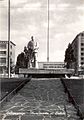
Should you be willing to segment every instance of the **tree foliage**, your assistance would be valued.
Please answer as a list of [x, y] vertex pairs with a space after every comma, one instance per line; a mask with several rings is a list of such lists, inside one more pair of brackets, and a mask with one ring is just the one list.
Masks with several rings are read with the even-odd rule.
[[74, 56], [74, 51], [71, 44], [69, 43], [68, 47], [65, 52], [65, 58], [64, 62], [66, 63], [66, 67], [69, 68], [71, 66], [69, 65], [76, 61], [75, 57]]
[[25, 57], [23, 52], [22, 52], [17, 56], [17, 60], [15, 69], [15, 73], [18, 73], [19, 72], [19, 68], [25, 68]]
[[19, 68], [28, 68], [29, 61], [30, 57], [30, 52], [26, 49], [28, 48], [24, 47], [24, 52], [22, 52], [17, 56], [17, 60], [15, 68], [15, 73], [19, 73]]

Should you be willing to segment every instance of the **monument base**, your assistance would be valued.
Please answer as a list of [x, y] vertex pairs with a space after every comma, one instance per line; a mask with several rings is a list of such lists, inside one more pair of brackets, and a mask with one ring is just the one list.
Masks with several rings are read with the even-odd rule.
[[74, 70], [70, 69], [43, 69], [31, 68], [27, 69], [21, 68], [19, 70], [19, 74], [30, 75], [33, 77], [57, 77], [62, 78], [60, 77], [65, 77], [65, 75], [66, 75], [70, 76], [74, 74]]

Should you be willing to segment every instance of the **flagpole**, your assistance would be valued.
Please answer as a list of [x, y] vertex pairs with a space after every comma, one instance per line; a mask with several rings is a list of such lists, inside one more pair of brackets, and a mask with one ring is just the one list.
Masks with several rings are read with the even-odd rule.
[[8, 0], [8, 78], [10, 78], [10, 0]]
[[48, 14], [47, 18], [48, 16], [47, 20], [48, 24], [47, 29], [47, 62], [49, 62], [49, 21], [50, 17], [49, 12], [49, 0], [48, 0], [47, 11], [47, 16]]

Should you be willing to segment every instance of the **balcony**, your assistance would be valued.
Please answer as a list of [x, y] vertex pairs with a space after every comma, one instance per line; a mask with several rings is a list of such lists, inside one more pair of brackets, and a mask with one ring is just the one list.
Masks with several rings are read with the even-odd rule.
[[0, 58], [0, 64], [1, 66], [6, 65], [6, 58], [2, 57], [4, 58]]
[[7, 56], [6, 52], [7, 53], [6, 51], [0, 51], [0, 57], [4, 57], [2, 56], [6, 57]]
[[5, 57], [6, 59], [7, 55], [1, 54], [0, 54], [0, 58], [1, 58]]
[[6, 63], [0, 63], [0, 66], [6, 66]]

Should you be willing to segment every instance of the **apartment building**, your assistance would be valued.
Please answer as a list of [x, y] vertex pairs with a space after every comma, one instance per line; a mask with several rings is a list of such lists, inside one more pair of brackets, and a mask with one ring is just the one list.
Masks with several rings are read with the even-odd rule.
[[[0, 39], [0, 74], [5, 74], [7, 72], [8, 62], [8, 41], [1, 41]], [[11, 66], [15, 65], [15, 47], [16, 45], [14, 43], [10, 41], [10, 62]]]
[[73, 50], [73, 54], [75, 58], [75, 63], [74, 61], [71, 65], [71, 68], [75, 69], [75, 72], [78, 74], [84, 74], [84, 31], [80, 33], [79, 33], [72, 42], [71, 45]]

